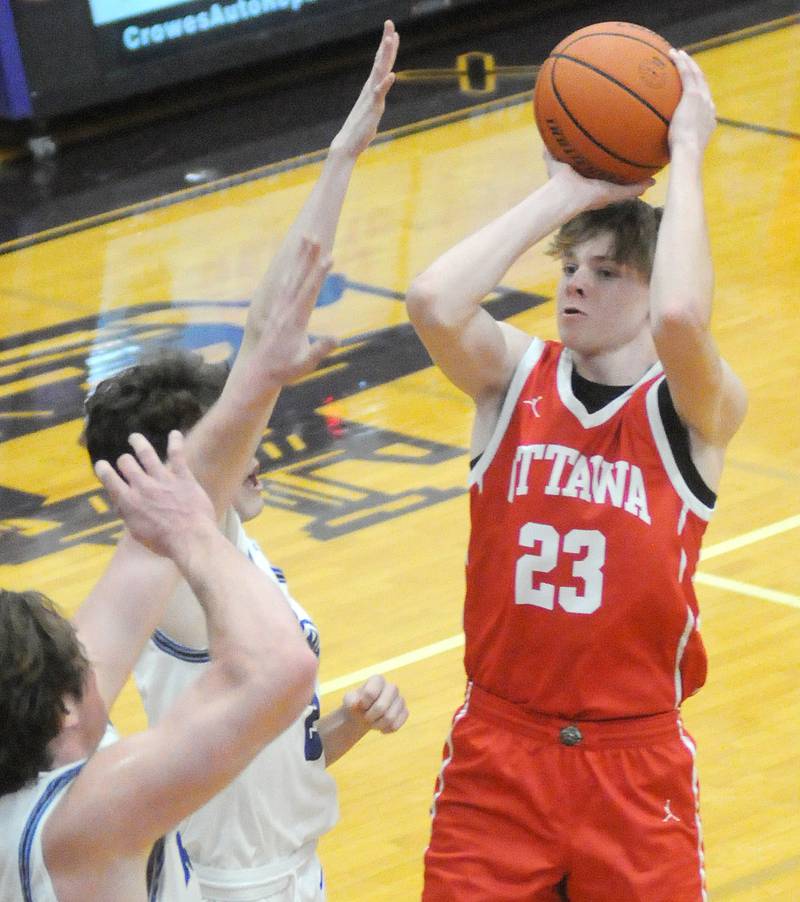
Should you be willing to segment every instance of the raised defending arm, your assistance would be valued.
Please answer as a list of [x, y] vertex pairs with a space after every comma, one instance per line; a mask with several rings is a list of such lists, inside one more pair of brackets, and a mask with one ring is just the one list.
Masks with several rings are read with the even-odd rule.
[[[124, 481], [107, 462], [99, 462], [96, 470], [134, 537], [154, 553], [171, 558], [189, 584], [206, 612], [212, 661], [198, 681], [182, 695], [158, 726], [97, 751], [88, 761], [48, 826], [45, 852], [51, 872], [68, 873], [71, 869], [108, 871], [117, 860], [145, 852], [153, 841], [216, 793], [241, 771], [257, 752], [299, 716], [313, 690], [317, 663], [278, 587], [219, 533], [212, 505], [191, 474], [183, 455], [181, 433], [170, 435], [169, 463], [165, 466], [143, 436], [131, 437], [138, 461], [128, 454], [118, 462]], [[131, 573], [132, 589], [138, 578]]]

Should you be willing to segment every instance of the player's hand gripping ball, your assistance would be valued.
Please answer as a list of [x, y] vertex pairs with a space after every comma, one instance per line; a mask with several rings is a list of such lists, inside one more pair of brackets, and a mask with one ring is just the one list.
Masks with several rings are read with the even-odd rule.
[[548, 150], [554, 158], [567, 163], [584, 176], [622, 184], [641, 182], [659, 171], [669, 161], [668, 132], [669, 124], [682, 92], [680, 76], [669, 54], [672, 45], [655, 33], [634, 23], [606, 22], [585, 27], [569, 35], [555, 47], [539, 71], [534, 92], [534, 110], [537, 127]]

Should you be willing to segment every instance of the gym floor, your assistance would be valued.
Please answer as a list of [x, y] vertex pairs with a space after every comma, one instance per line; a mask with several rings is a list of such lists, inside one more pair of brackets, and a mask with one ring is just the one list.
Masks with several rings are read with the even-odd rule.
[[[408, 324], [402, 297], [410, 279], [444, 249], [516, 201], [545, 177], [529, 101], [536, 66], [565, 34], [595, 20], [636, 21], [691, 50], [709, 77], [720, 117], [704, 173], [717, 278], [714, 330], [721, 349], [748, 386], [752, 407], [733, 445], [696, 581], [711, 665], [708, 683], [683, 711], [698, 744], [709, 891], [717, 902], [800, 899], [800, 780], [796, 751], [800, 742], [800, 586], [796, 567], [800, 521], [800, 420], [794, 391], [800, 364], [797, 306], [800, 234], [800, 8], [786, 0], [532, 3], [484, 3], [401, 30], [401, 51], [380, 137], [358, 164], [334, 248], [334, 267], [312, 318], [312, 331], [339, 336], [341, 348], [315, 376], [286, 390], [259, 451], [267, 510], [249, 527], [321, 629], [323, 710], [370, 672], [385, 672], [407, 696], [412, 718], [397, 737], [368, 736], [334, 768], [341, 795], [342, 821], [321, 843], [331, 902], [404, 902], [419, 897], [430, 798], [444, 738], [463, 690], [461, 611], [467, 524], [465, 489], [471, 405], [432, 368]], [[72, 612], [105, 565], [120, 526], [98, 491], [78, 441], [87, 386], [154, 345], [180, 343], [216, 360], [231, 355], [239, 339], [246, 298], [319, 173], [319, 161], [369, 71], [377, 33], [303, 58], [266, 64], [46, 124], [56, 155], [34, 160], [23, 127], [0, 124], [0, 583], [16, 590], [36, 586]], [[544, 338], [552, 336], [553, 263], [537, 248], [513, 269], [487, 304], [494, 314]], [[111, 715], [125, 733], [143, 726], [141, 707], [130, 685]], [[663, 199], [663, 173], [647, 200]], [[466, 74], [456, 69], [464, 53], [471, 61]]]

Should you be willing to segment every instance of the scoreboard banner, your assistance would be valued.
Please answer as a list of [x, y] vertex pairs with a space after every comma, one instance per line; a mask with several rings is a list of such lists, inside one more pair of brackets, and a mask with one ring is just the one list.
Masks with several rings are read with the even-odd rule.
[[409, 20], [481, 0], [69, 0], [0, 0], [0, 117], [43, 120], [259, 61], [277, 58], [380, 29], [384, 20], [390, 17], [400, 26]]
[[184, 0], [88, 0], [94, 25], [104, 25], [133, 18], [153, 12], [171, 11], [175, 7], [190, 5]]
[[208, 45], [235, 38], [247, 31], [274, 32], [292, 25], [300, 18], [305, 19], [305, 11], [309, 6], [340, 11], [345, 4], [331, 0], [204, 0], [185, 2], [180, 0], [133, 0], [119, 4], [111, 0], [90, 0], [93, 23], [96, 29], [99, 51], [109, 65], [135, 65], [142, 59], [166, 56], [193, 46]]

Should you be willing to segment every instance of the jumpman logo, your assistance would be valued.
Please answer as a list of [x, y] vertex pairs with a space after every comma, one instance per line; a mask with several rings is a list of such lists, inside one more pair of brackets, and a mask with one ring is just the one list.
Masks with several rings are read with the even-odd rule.
[[680, 822], [681, 819], [672, 813], [670, 807], [672, 801], [668, 798], [664, 806], [665, 815], [662, 822], [667, 822], [671, 821]]
[[537, 418], [541, 416], [537, 408], [538, 403], [542, 400], [542, 396], [538, 396], [527, 400], [523, 400], [523, 404], [529, 404], [533, 413]]

